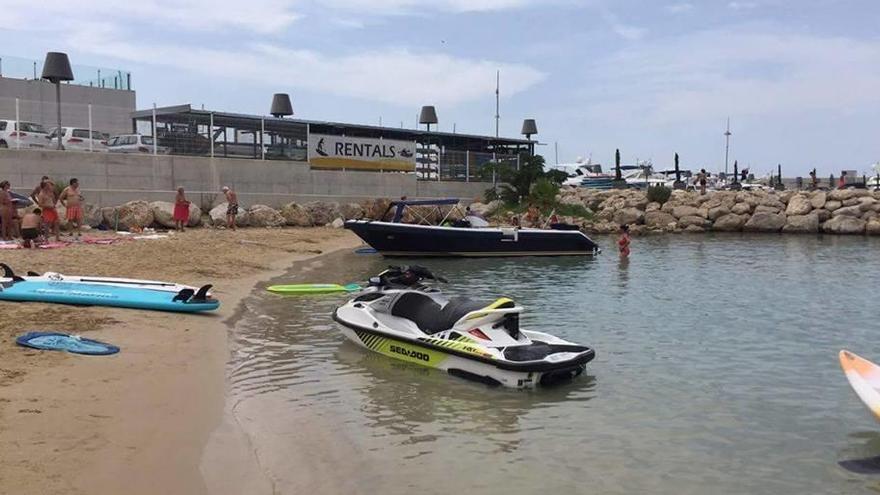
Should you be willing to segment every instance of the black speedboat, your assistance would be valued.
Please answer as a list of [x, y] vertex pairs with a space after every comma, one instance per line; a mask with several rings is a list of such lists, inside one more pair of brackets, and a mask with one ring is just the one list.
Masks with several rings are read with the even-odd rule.
[[458, 226], [414, 224], [401, 223], [405, 208], [413, 206], [457, 206], [458, 199], [442, 199], [438, 200], [404, 200], [392, 202], [382, 219], [393, 209], [397, 208], [392, 221], [350, 220], [345, 223], [345, 228], [351, 230], [380, 253], [386, 256], [466, 256], [477, 257], [500, 256], [543, 256], [594, 255], [600, 252], [598, 245], [579, 230], [545, 229], [503, 227], [470, 227], [467, 216]]

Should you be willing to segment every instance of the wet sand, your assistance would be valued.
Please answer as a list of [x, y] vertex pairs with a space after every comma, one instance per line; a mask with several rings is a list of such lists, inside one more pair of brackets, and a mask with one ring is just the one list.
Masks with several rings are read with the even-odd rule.
[[[30, 494], [207, 493], [201, 472], [203, 448], [223, 418], [228, 324], [239, 316], [239, 303], [258, 283], [283, 273], [294, 262], [361, 243], [347, 231], [324, 228], [308, 229], [243, 229], [236, 232], [197, 229], [158, 240], [126, 241], [107, 246], [75, 245], [61, 249], [33, 251], [15, 250], [0, 252], [0, 259], [22, 274], [27, 270], [168, 280], [195, 285], [213, 283], [223, 306], [216, 314], [188, 315], [122, 309], [0, 302], [0, 466], [0, 493]], [[28, 350], [14, 345], [14, 337], [29, 330], [53, 330], [79, 334], [118, 345], [123, 351], [111, 357], [94, 357]]]

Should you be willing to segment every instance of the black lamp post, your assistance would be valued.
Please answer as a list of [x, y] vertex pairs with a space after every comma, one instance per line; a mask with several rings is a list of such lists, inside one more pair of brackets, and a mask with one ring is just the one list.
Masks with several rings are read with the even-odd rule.
[[60, 89], [62, 81], [70, 81], [74, 79], [68, 56], [64, 53], [58, 52], [48, 52], [46, 56], [41, 77], [55, 84], [56, 88], [57, 124], [58, 129], [57, 134], [58, 141], [57, 146], [58, 151], [62, 149], [61, 114], [61, 102]]
[[273, 95], [270, 114], [277, 118], [282, 118], [285, 116], [293, 116], [293, 111], [290, 96], [285, 93], [277, 93]]
[[[419, 124], [426, 124], [428, 133], [430, 133], [430, 128], [431, 124], [438, 124], [438, 119], [435, 106], [423, 106], [420, 111], [419, 120]], [[427, 141], [424, 145], [426, 149], [425, 150], [426, 155], [429, 150], [427, 149], [430, 145], [430, 140], [429, 136], [425, 136]], [[437, 169], [438, 181], [440, 177], [440, 171], [439, 156], [438, 158]], [[430, 176], [430, 169], [429, 167], [428, 173]], [[429, 163], [430, 168], [430, 162]]]
[[534, 155], [534, 146], [531, 140], [531, 136], [537, 134], [538, 132], [535, 119], [524, 119], [521, 130], [521, 134], [526, 136], [526, 138], [529, 142], [529, 151], [530, 155]]
[[679, 164], [679, 157], [678, 153], [674, 153], [674, 164], [676, 179], [673, 185], [673, 189], [682, 190], [686, 189], [686, 185], [681, 179]]
[[625, 180], [622, 179], [622, 175], [620, 167], [621, 158], [619, 149], [616, 149], [615, 156], [615, 178], [612, 184], [614, 188], [626, 188], [627, 184]]

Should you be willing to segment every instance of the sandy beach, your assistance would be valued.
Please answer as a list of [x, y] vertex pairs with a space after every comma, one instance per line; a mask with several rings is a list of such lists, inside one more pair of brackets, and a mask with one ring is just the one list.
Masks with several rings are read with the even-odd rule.
[[[236, 317], [240, 301], [259, 282], [276, 276], [295, 262], [336, 250], [360, 245], [359, 240], [346, 231], [327, 228], [304, 229], [242, 229], [236, 232], [200, 228], [159, 240], [125, 241], [108, 246], [79, 244], [60, 249], [4, 251], [1, 260], [22, 274], [28, 270], [168, 280], [195, 285], [212, 283], [223, 304], [217, 314], [187, 315], [108, 308], [0, 302], [0, 470], [0, 493], [31, 494], [205, 493], [207, 489], [200, 472], [203, 450], [212, 431], [220, 424], [223, 415], [228, 323]], [[107, 358], [28, 350], [14, 345], [14, 337], [30, 330], [52, 330], [78, 334], [120, 345], [122, 352]]]

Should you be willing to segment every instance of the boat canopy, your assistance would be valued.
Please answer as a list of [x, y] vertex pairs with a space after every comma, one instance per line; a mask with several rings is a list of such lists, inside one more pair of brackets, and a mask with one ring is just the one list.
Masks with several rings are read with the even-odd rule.
[[436, 199], [414, 200], [404, 200], [392, 201], [385, 213], [387, 216], [387, 212], [393, 207], [397, 207], [392, 222], [398, 223], [402, 220], [404, 211], [408, 206], [438, 206], [436, 207], [456, 205], [459, 203], [459, 199], [455, 198], [449, 198], [445, 199]]

